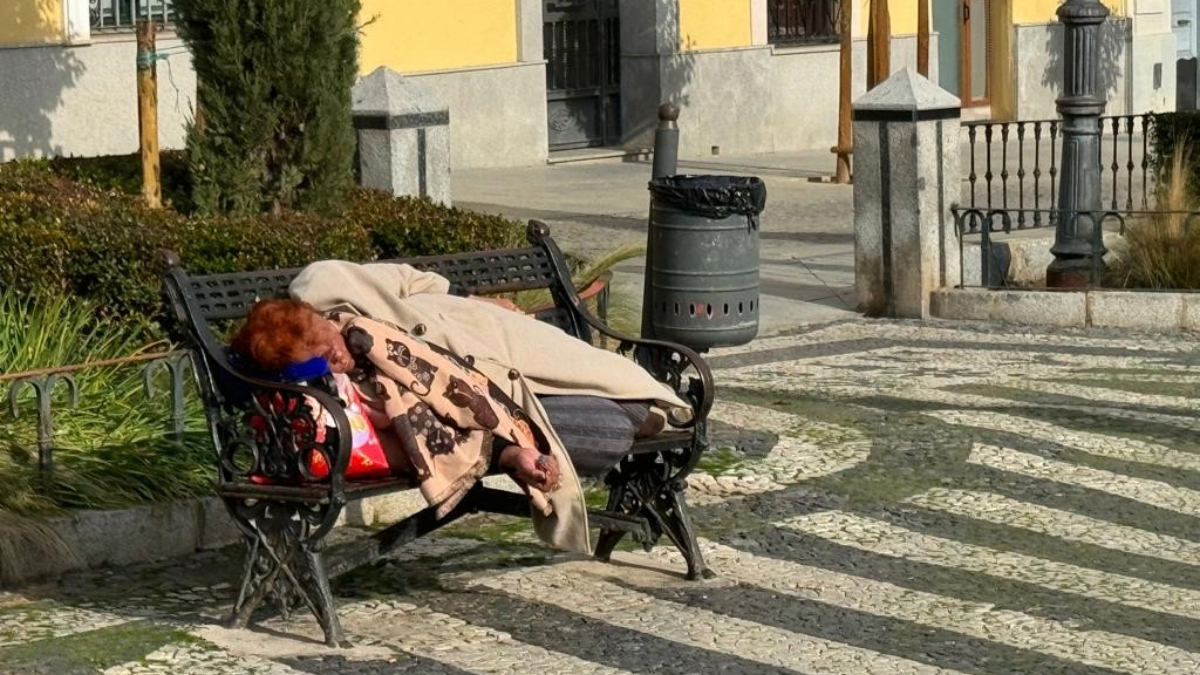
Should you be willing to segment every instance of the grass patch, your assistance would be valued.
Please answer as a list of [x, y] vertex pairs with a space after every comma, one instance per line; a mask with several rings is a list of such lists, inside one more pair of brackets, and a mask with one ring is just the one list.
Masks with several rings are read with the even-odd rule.
[[745, 455], [733, 448], [726, 446], [714, 448], [703, 454], [697, 465], [700, 470], [716, 478], [730, 473], [734, 470], [743, 467], [746, 461]]
[[[141, 365], [89, 369], [72, 374], [78, 390], [78, 405], [72, 408], [66, 385], [56, 386], [52, 398], [54, 430], [54, 482], [44, 485], [39, 474], [36, 399], [32, 386], [18, 389], [15, 401], [21, 413], [16, 419], [7, 414], [0, 418], [0, 475], [5, 475], [5, 489], [0, 491], [0, 512], [23, 515], [53, 512], [68, 508], [114, 508], [205, 493], [212, 489], [213, 469], [210, 440], [203, 430], [202, 411], [197, 396], [188, 396], [186, 433], [180, 441], [170, 434], [170, 406], [165, 399], [146, 399]], [[0, 293], [0, 361], [8, 374], [92, 362], [165, 350], [166, 344], [145, 342], [146, 326], [132, 319], [127, 323], [96, 322], [97, 310], [91, 303], [75, 299], [20, 300], [11, 293]]]
[[181, 630], [142, 621], [65, 636], [0, 648], [0, 663], [10, 672], [18, 672], [30, 675], [89, 675], [121, 664], [140, 661], [153, 652], [169, 645], [182, 647], [189, 646], [215, 650], [214, 646]]
[[529, 542], [536, 539], [530, 519], [491, 514], [478, 514], [478, 515], [461, 520], [443, 528], [441, 532], [446, 536], [495, 543]]
[[1063, 379], [1051, 380], [1058, 383], [1087, 387], [1092, 387], [1145, 395], [1175, 396], [1185, 398], [1200, 398], [1200, 383], [1150, 381], [1138, 380], [1114, 380], [1086, 379], [1078, 378], [1076, 379]]

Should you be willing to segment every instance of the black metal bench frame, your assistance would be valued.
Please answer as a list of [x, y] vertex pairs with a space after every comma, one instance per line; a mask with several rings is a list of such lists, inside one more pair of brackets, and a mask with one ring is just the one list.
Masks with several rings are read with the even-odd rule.
[[[408, 480], [347, 481], [344, 475], [350, 456], [349, 422], [334, 396], [321, 388], [278, 383], [253, 377], [232, 363], [217, 327], [243, 318], [257, 300], [287, 296], [287, 287], [300, 269], [288, 269], [194, 276], [187, 274], [177, 255], [164, 250], [164, 284], [177, 338], [189, 348], [218, 460], [218, 492], [248, 542], [244, 572], [233, 614], [233, 626], [243, 629], [268, 598], [285, 618], [296, 608], [307, 608], [317, 617], [329, 646], [346, 645], [334, 603], [329, 580], [471, 513], [484, 512], [529, 517], [527, 497], [477, 484], [457, 508], [439, 521], [429, 508], [351, 545], [326, 553], [324, 542], [348, 502], [416, 487]], [[684, 493], [685, 480], [707, 448], [707, 420], [714, 394], [711, 371], [698, 353], [681, 345], [620, 335], [594, 316], [575, 291], [565, 259], [544, 223], [532, 220], [527, 231], [530, 247], [398, 260], [449, 278], [454, 293], [480, 295], [549, 288], [555, 305], [535, 315], [590, 344], [597, 333], [620, 342], [618, 349], [675, 390], [692, 406], [692, 418], [650, 439], [637, 441], [631, 453], [603, 479], [610, 492], [605, 510], [588, 510], [591, 524], [601, 529], [594, 554], [605, 562], [626, 533], [649, 550], [665, 534], [686, 559], [688, 579], [711, 576], [700, 551]], [[305, 395], [314, 398], [331, 413], [336, 424], [321, 444], [315, 440], [316, 421], [303, 403]], [[332, 472], [322, 481], [305, 480], [306, 462], [299, 459], [314, 451], [324, 455]], [[267, 476], [271, 484], [252, 483], [250, 475]]]

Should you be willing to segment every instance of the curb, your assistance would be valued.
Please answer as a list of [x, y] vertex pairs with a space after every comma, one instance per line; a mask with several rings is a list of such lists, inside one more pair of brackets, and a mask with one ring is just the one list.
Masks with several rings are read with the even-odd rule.
[[[0, 558], [0, 588], [10, 588], [55, 578], [67, 573], [95, 568], [130, 565], [190, 555], [199, 551], [218, 549], [239, 543], [244, 536], [230, 518], [222, 501], [216, 496], [114, 510], [83, 510], [43, 519], [29, 519], [40, 529], [57, 537], [61, 542], [34, 541], [22, 535], [0, 529], [0, 549], [7, 549], [10, 555]], [[396, 522], [424, 508], [426, 504], [419, 490], [406, 491], [359, 500], [346, 506], [338, 520], [338, 526], [373, 527]], [[490, 487], [519, 492], [519, 488], [504, 476], [489, 476], [483, 482]]]
[[1134, 329], [1152, 331], [1200, 331], [1200, 293], [1188, 292], [1093, 290], [1082, 291], [1020, 290], [992, 290], [983, 288], [938, 289], [930, 295], [930, 312], [936, 318], [954, 320], [987, 321], [1013, 324], [1064, 327], [1093, 327]]
[[31, 519], [39, 528], [61, 540], [50, 545], [45, 542], [31, 543], [14, 549], [6, 562], [11, 564], [0, 570], [0, 586], [11, 587], [56, 577], [70, 572], [106, 566], [118, 566], [189, 555], [198, 551], [221, 548], [237, 542], [242, 536], [228, 516], [222, 501], [213, 497], [112, 510], [83, 510], [44, 519]]

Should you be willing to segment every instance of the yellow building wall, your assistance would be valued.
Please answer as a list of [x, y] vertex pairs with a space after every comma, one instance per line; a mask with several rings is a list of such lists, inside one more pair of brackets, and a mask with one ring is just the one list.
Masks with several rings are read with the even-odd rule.
[[0, 0], [5, 9], [0, 10], [0, 46], [55, 43], [62, 43], [65, 39], [65, 33], [63, 13], [63, 0]]
[[[901, 35], [915, 35], [917, 31], [918, 4], [910, 0], [888, 0], [888, 7], [891, 32], [892, 36]], [[865, 37], [868, 32], [870, 0], [858, 0], [855, 6], [855, 15], [852, 19], [856, 29], [852, 34], [856, 37]]]
[[752, 45], [752, 0], [679, 0], [680, 41], [682, 51], [747, 46]]
[[515, 63], [518, 59], [517, 0], [362, 0], [360, 22], [372, 21], [362, 30], [360, 66], [363, 73], [368, 73], [383, 65], [404, 73]]

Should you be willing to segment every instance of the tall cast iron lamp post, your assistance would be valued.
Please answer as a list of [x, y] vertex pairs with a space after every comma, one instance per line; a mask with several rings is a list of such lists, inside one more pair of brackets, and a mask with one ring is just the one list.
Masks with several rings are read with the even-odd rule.
[[1047, 270], [1047, 286], [1062, 288], [1087, 287], [1094, 269], [1098, 269], [1106, 252], [1097, 231], [1101, 226], [1101, 171], [1098, 160], [1100, 149], [1100, 117], [1107, 104], [1100, 89], [1098, 42], [1101, 29], [1110, 12], [1099, 0], [1066, 0], [1056, 12], [1064, 27], [1064, 75], [1062, 95], [1057, 101], [1057, 108], [1062, 118], [1062, 172], [1059, 185], [1057, 226], [1054, 246], [1051, 250], [1055, 258]]

